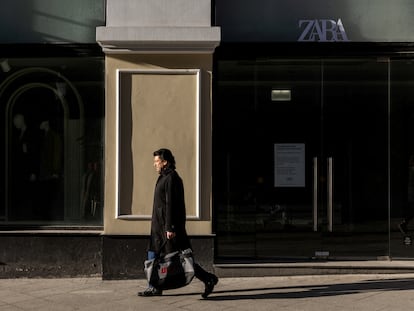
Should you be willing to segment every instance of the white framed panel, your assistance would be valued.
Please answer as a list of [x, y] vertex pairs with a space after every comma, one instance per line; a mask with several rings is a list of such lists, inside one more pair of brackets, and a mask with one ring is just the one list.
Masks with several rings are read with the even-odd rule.
[[115, 218], [127, 220], [146, 220], [151, 219], [154, 186], [158, 177], [152, 165], [152, 152], [160, 148], [166, 148], [171, 149], [176, 159], [178, 172], [183, 179], [188, 219], [200, 219], [200, 96], [201, 78], [200, 69], [116, 69], [116, 140], [115, 144], [116, 152], [116, 171]]

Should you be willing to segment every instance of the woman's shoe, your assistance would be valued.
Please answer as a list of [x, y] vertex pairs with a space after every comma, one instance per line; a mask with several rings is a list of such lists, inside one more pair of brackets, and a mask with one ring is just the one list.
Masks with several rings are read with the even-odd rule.
[[162, 290], [159, 290], [153, 287], [150, 287], [145, 290], [146, 291], [140, 292], [138, 292], [138, 296], [143, 297], [161, 296], [162, 294]]
[[211, 275], [211, 276], [207, 282], [205, 282], [205, 290], [203, 294], [202, 295], [203, 298], [207, 298], [213, 291], [214, 290], [214, 286], [218, 283], [218, 279], [217, 276], [213, 275]]

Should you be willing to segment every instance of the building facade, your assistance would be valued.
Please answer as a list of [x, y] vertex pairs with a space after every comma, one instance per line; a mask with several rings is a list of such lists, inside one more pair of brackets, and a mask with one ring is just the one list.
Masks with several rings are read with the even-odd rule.
[[412, 85], [413, 81], [411, 20], [413, 4], [403, 0], [391, 4], [384, 1], [336, 1], [328, 3], [321, 1], [239, 1], [226, 0], [215, 3], [215, 22], [222, 29], [222, 41], [215, 53], [213, 115], [213, 193], [216, 230], [216, 261], [238, 258], [289, 262], [310, 261], [320, 258], [330, 260], [407, 260], [413, 256], [410, 236], [399, 231], [401, 220], [412, 218], [413, 118]]
[[208, 269], [216, 269], [219, 274], [243, 275], [240, 263], [251, 269], [255, 263], [270, 262], [280, 268], [272, 273], [291, 273], [282, 264], [310, 263], [323, 259], [329, 261], [411, 261], [414, 253], [409, 233], [403, 235], [398, 228], [401, 221], [414, 215], [414, 146], [413, 142], [414, 92], [413, 5], [409, 0], [385, 1], [337, 1], [328, 4], [323, 1], [151, 0], [96, 0], [92, 1], [6, 0], [0, 6], [17, 13], [0, 21], [0, 101], [3, 124], [1, 131], [2, 147], [0, 225], [0, 277], [100, 275], [105, 279], [142, 277], [156, 175], [152, 166], [152, 152], [162, 147], [170, 148], [176, 156], [178, 170], [184, 181], [187, 211], [187, 227], [198, 261]]
[[[144, 259], [151, 219], [154, 187], [157, 177], [152, 166], [153, 151], [163, 147], [171, 149], [177, 161], [177, 170], [183, 179], [187, 212], [187, 230], [192, 239], [192, 244], [198, 259], [204, 266], [212, 268], [214, 237], [212, 233], [211, 177], [212, 165], [211, 153], [212, 135], [212, 83], [213, 53], [220, 40], [220, 30], [211, 24], [211, 4], [209, 0], [194, 1], [172, 0], [141, 1], [127, 0], [120, 1], [108, 0], [106, 25], [97, 29], [97, 40], [105, 53], [106, 83], [105, 206], [103, 255], [103, 273], [105, 277], [116, 277], [123, 274], [130, 262], [135, 262], [131, 269], [138, 269], [137, 274], [142, 273], [142, 264], [135, 265], [137, 258]], [[113, 261], [121, 264], [113, 266]], [[127, 251], [132, 249], [138, 253]]]
[[96, 42], [95, 34], [97, 26], [105, 24], [105, 1], [72, 1], [26, 0], [10, 1], [1, 1], [0, 60], [1, 145], [0, 218], [0, 263], [0, 277], [74, 275], [78, 274], [101, 274], [100, 248], [103, 217], [104, 127], [105, 114], [104, 81], [104, 55]]

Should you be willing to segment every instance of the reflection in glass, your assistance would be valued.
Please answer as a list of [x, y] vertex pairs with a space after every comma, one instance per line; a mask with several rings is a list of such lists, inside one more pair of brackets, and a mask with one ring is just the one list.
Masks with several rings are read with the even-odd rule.
[[103, 86], [103, 57], [84, 57], [58, 58], [8, 59], [11, 71], [1, 76], [0, 87], [0, 96], [4, 125], [2, 129], [5, 149], [1, 158], [4, 164], [3, 197], [5, 208], [0, 213], [0, 219], [8, 223], [72, 225], [81, 224], [101, 225], [103, 212], [101, 167], [102, 163], [104, 103]]

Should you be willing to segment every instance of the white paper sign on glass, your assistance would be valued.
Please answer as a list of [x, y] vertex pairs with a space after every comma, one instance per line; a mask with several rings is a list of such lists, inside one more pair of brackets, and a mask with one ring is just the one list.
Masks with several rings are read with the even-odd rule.
[[274, 187], [305, 187], [305, 143], [283, 143], [281, 144], [274, 144], [274, 160], [275, 164], [274, 169]]

